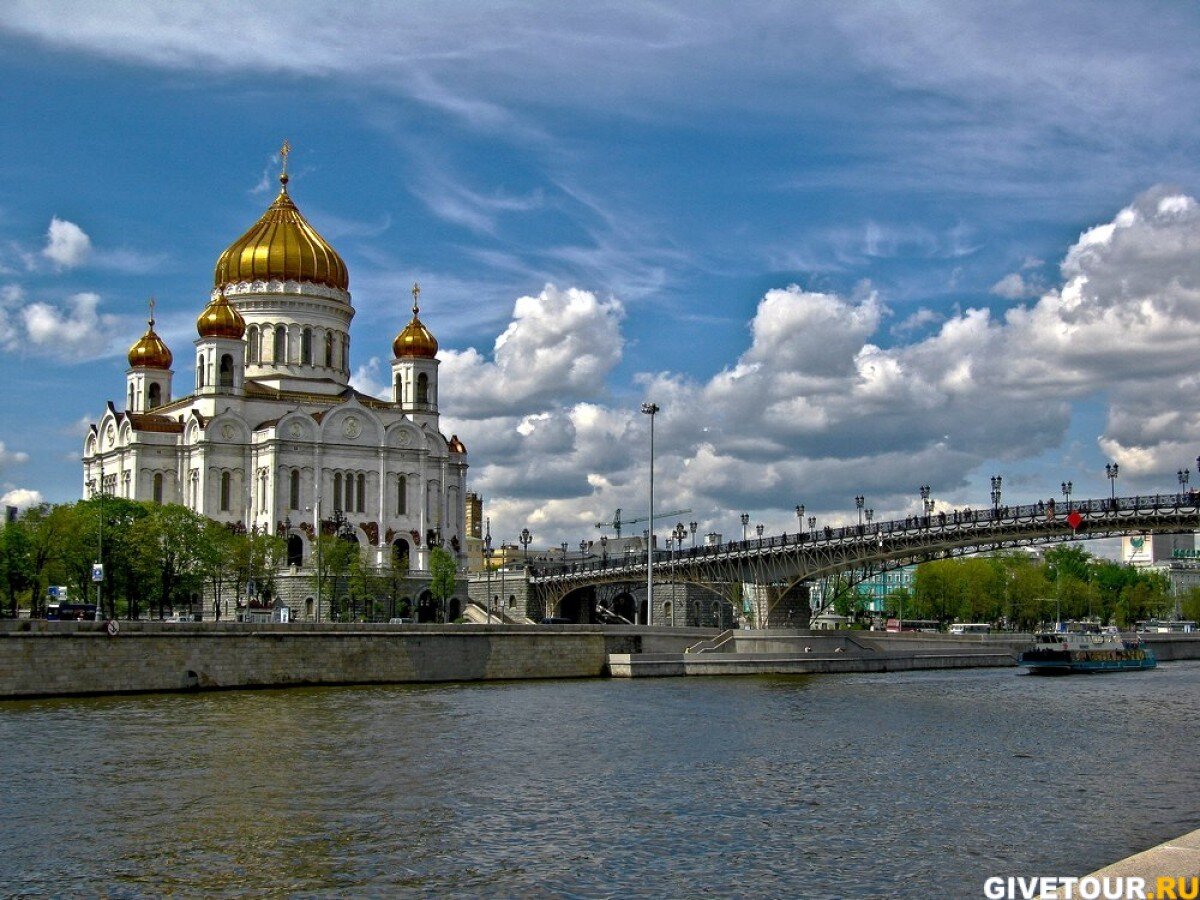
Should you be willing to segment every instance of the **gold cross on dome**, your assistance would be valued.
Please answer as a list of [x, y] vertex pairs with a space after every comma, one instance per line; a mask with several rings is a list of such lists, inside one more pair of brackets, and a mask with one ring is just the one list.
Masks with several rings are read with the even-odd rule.
[[413, 312], [415, 316], [419, 311], [419, 298], [421, 291], [419, 283], [415, 282], [412, 289], [413, 301]]
[[286, 174], [287, 166], [287, 159], [292, 149], [289, 141], [285, 139], [281, 147], [280, 152], [281, 158], [282, 160], [283, 174]]
[[152, 328], [155, 320], [154, 317], [154, 311], [156, 303], [155, 299], [152, 295], [149, 299], [149, 318], [148, 323]]

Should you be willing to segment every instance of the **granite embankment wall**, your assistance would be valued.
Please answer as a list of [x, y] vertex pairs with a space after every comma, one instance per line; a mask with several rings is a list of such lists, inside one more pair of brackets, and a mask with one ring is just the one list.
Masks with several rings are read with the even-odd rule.
[[119, 633], [110, 637], [102, 622], [0, 622], [0, 697], [86, 694], [303, 685], [597, 677], [605, 674], [609, 653], [681, 652], [685, 647], [717, 632], [709, 629], [647, 629], [576, 626], [521, 626], [255, 625], [231, 623], [119, 623]]

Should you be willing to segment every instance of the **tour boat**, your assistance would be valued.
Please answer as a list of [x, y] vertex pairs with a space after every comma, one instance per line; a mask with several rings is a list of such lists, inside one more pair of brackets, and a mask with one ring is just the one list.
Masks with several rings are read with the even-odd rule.
[[1138, 640], [1125, 641], [1115, 628], [1101, 630], [1100, 626], [1090, 623], [1058, 623], [1054, 631], [1036, 633], [1034, 646], [1020, 655], [1019, 664], [1028, 668], [1030, 674], [1044, 675], [1125, 671], [1156, 668], [1156, 656]]

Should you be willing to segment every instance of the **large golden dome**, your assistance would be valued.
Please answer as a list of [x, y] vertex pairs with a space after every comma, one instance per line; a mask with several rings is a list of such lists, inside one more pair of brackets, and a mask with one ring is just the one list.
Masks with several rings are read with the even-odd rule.
[[299, 211], [287, 192], [288, 177], [286, 172], [280, 176], [282, 188], [279, 195], [258, 221], [220, 256], [215, 267], [214, 282], [219, 289], [238, 282], [275, 280], [305, 282], [324, 285], [346, 291], [349, 283], [347, 267], [339, 255], [311, 226]]
[[413, 318], [394, 340], [393, 349], [395, 358], [435, 358], [438, 350], [438, 342], [425, 325], [420, 321], [418, 301], [420, 292], [419, 284], [413, 286], [414, 303], [412, 308]]
[[228, 301], [223, 292], [205, 308], [197, 320], [197, 330], [200, 337], [241, 339], [244, 335], [246, 326], [244, 318]]
[[152, 299], [151, 304], [151, 313], [149, 318], [147, 331], [131, 347], [128, 354], [128, 361], [131, 368], [169, 369], [173, 361], [173, 356], [170, 350], [154, 330], [153, 303]]

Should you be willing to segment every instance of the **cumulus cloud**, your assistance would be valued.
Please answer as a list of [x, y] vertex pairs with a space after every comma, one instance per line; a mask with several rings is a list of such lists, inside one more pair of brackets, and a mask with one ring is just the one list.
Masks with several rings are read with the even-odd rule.
[[71, 222], [54, 217], [51, 221], [47, 234], [47, 242], [41, 254], [60, 268], [68, 269], [76, 267], [84, 262], [91, 252], [92, 247], [90, 238], [79, 226]]
[[[790, 286], [766, 291], [750, 324], [750, 343], [734, 362], [702, 382], [667, 372], [644, 373], [639, 381], [644, 397], [658, 402], [656, 487], [664, 507], [690, 508], [703, 529], [729, 532], [728, 509], [758, 510], [772, 532], [794, 526], [793, 504], [845, 521], [852, 519], [852, 496], [864, 492], [880, 514], [910, 512], [917, 485], [932, 482], [942, 504], [979, 502], [967, 494], [968, 481], [986, 459], [1028, 459], [1062, 446], [1076, 401], [1107, 398], [1108, 420], [1097, 445], [1131, 479], [1161, 480], [1200, 446], [1200, 415], [1183, 399], [1200, 393], [1193, 357], [1200, 338], [1200, 208], [1191, 197], [1169, 188], [1154, 188], [1107, 222], [1085, 231], [1063, 257], [1061, 284], [996, 316], [986, 309], [965, 309], [939, 322], [917, 313], [912, 322], [937, 327], [927, 335], [887, 347], [875, 342], [889, 311], [874, 292], [847, 297]], [[633, 397], [617, 406], [596, 390], [620, 356], [619, 312], [584, 291], [548, 288], [538, 298], [522, 298], [491, 362], [469, 352], [452, 355], [443, 366], [444, 386], [455, 393], [454, 426], [472, 448], [473, 481], [499, 515], [571, 535], [619, 507], [642, 504], [646, 489], [647, 422]]]
[[43, 495], [39, 491], [27, 489], [13, 489], [0, 496], [0, 506], [13, 506], [23, 510], [41, 505], [44, 501]]
[[18, 309], [0, 309], [0, 335], [6, 348], [12, 350], [22, 349], [69, 360], [92, 358], [111, 352], [120, 332], [120, 318], [99, 311], [101, 297], [93, 292], [83, 292], [70, 296], [62, 305], [41, 301], [27, 303]]
[[1027, 280], [1020, 272], [1007, 274], [990, 288], [990, 292], [998, 296], [1014, 300], [1036, 297], [1041, 293], [1043, 288], [1035, 281]]
[[20, 451], [9, 451], [5, 446], [4, 442], [0, 442], [0, 471], [14, 464], [20, 464], [28, 461], [28, 454]]
[[542, 410], [546, 405], [602, 397], [607, 393], [606, 378], [621, 359], [624, 344], [619, 324], [625, 312], [617, 299], [601, 300], [593, 293], [573, 288], [562, 290], [549, 284], [536, 296], [525, 296], [516, 300], [511, 323], [495, 342], [490, 361], [474, 349], [442, 352], [440, 387], [443, 406], [469, 418], [521, 415]]

